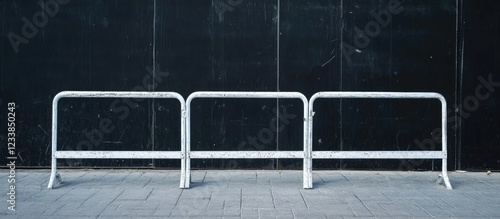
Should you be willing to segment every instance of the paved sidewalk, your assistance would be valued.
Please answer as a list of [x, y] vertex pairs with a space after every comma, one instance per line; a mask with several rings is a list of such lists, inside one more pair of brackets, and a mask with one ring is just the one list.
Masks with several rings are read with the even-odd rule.
[[193, 171], [192, 188], [183, 190], [178, 188], [180, 171], [175, 170], [60, 170], [64, 183], [52, 190], [46, 189], [50, 170], [16, 170], [16, 212], [8, 211], [8, 172], [4, 168], [0, 173], [3, 206], [0, 210], [0, 218], [66, 218], [70, 217], [95, 218], [113, 218], [117, 217], [132, 218], [257, 218], [443, 218], [500, 218], [500, 174], [450, 172], [450, 178], [455, 190], [449, 190], [435, 182], [440, 172], [340, 171], [314, 171], [314, 189], [308, 190], [302, 189], [302, 171], [266, 171], [244, 170], [225, 171], [221, 170]]

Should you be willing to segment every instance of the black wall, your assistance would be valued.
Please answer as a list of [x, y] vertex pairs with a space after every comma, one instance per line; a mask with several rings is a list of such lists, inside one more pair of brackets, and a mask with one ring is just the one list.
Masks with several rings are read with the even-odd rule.
[[[51, 101], [57, 93], [64, 90], [115, 91], [145, 90], [150, 91], [175, 91], [186, 97], [194, 91], [298, 91], [309, 97], [319, 91], [415, 91], [438, 92], [445, 96], [449, 110], [448, 152], [450, 169], [500, 169], [500, 119], [497, 113], [500, 109], [499, 43], [500, 20], [497, 1], [448, 0], [444, 1], [407, 0], [400, 4], [393, 5], [394, 0], [327, 1], [323, 0], [306, 1], [278, 0], [274, 1], [226, 0], [200, 1], [123, 0], [109, 1], [46, 0], [44, 6], [32, 1], [16, 1], [0, 0], [1, 51], [0, 58], [0, 118], [1, 162], [6, 163], [7, 149], [7, 103], [16, 102], [16, 143], [19, 166], [46, 167], [50, 165], [51, 145]], [[319, 99], [315, 105], [313, 150], [440, 150], [439, 138], [434, 130], [440, 126], [439, 102], [434, 100]], [[59, 105], [59, 150], [180, 150], [179, 105], [174, 99], [63, 99]], [[299, 100], [199, 99], [193, 101], [192, 150], [302, 150], [302, 106]], [[315, 160], [314, 168], [353, 169], [439, 169], [441, 161], [399, 160]], [[300, 169], [302, 160], [261, 159], [257, 160], [193, 160], [193, 168], [233, 168]], [[62, 166], [176, 168], [180, 167], [178, 160], [61, 160]], [[279, 132], [264, 133], [272, 124], [283, 128]], [[113, 130], [102, 130], [99, 125], [104, 122], [110, 124]], [[484, 85], [487, 80], [492, 80], [489, 87]], [[42, 7], [47, 7], [45, 14], [40, 12]]]

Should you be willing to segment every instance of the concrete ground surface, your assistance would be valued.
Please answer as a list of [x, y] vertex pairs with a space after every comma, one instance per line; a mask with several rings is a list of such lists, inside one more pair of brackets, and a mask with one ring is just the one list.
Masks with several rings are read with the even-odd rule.
[[449, 190], [435, 182], [440, 172], [347, 171], [314, 171], [314, 189], [302, 189], [302, 171], [220, 170], [201, 170], [193, 171], [191, 189], [178, 189], [180, 170], [59, 170], [64, 182], [52, 190], [46, 188], [50, 170], [30, 170], [18, 169], [16, 173], [16, 212], [8, 210], [9, 171], [3, 168], [0, 172], [0, 178], [4, 179], [0, 186], [4, 203], [0, 213], [0, 218], [164, 218], [370, 218], [500, 218], [500, 173], [470, 172], [466, 173], [450, 172], [450, 178], [455, 190]]

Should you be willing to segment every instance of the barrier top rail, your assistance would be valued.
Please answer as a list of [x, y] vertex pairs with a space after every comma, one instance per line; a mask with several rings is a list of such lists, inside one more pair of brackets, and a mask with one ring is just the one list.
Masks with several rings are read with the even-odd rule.
[[193, 93], [187, 98], [186, 103], [191, 102], [195, 98], [297, 98], [301, 99], [304, 103], [308, 102], [306, 97], [302, 93], [298, 92], [250, 92], [226, 91], [228, 92], [222, 91], [198, 91]]
[[179, 94], [175, 92], [148, 92], [144, 91], [142, 92], [120, 91], [62, 91], [55, 96], [53, 100], [53, 104], [58, 102], [62, 98], [173, 98], [177, 99], [183, 103], [184, 103], [184, 98]]
[[433, 92], [332, 92], [328, 91], [326, 92], [317, 92], [311, 97], [310, 102], [318, 98], [398, 98], [421, 99], [427, 99], [431, 98], [438, 99], [446, 104], [446, 100], [441, 94]]
[[348, 158], [371, 159], [385, 158], [390, 159], [442, 159], [442, 174], [445, 184], [448, 189], [452, 189], [447, 173], [447, 106], [445, 98], [441, 94], [432, 92], [318, 92], [311, 97], [309, 103], [309, 149], [312, 150], [313, 136], [313, 129], [314, 103], [316, 99], [321, 98], [390, 98], [413, 99], [438, 99], [441, 103], [441, 117], [442, 151], [319, 151], [311, 152], [311, 158]]
[[[226, 92], [222, 91], [201, 91], [190, 94], [186, 101], [186, 116], [187, 120], [186, 129], [186, 151], [187, 155], [186, 162], [186, 184], [185, 188], [189, 188], [190, 178], [190, 159], [193, 158], [304, 158], [304, 188], [309, 188], [312, 184], [312, 175], [310, 165], [311, 165], [310, 152], [307, 141], [308, 139], [307, 131], [308, 109], [308, 100], [302, 93], [296, 92], [238, 92], [230, 91]], [[281, 151], [240, 151], [236, 152], [232, 151], [201, 151], [191, 152], [191, 133], [190, 129], [191, 111], [191, 101], [196, 98], [294, 98], [302, 100], [303, 104], [303, 142], [304, 150], [303, 152], [293, 151], [279, 152]]]
[[[48, 184], [48, 188], [53, 188], [54, 182], [56, 179], [61, 180], [57, 171], [57, 159], [84, 158], [94, 158], [105, 159], [116, 158], [143, 159], [162, 158], [175, 159], [181, 159], [181, 178], [180, 187], [183, 188], [185, 176], [184, 168], [185, 162], [184, 156], [185, 150], [185, 120], [184, 116], [185, 112], [185, 100], [181, 95], [175, 92], [145, 92], [113, 91], [62, 91], [55, 96], [52, 103], [52, 155], [51, 176]], [[181, 151], [66, 151], [57, 151], [57, 138], [58, 116], [58, 101], [63, 98], [173, 98], [178, 100], [180, 104], [181, 124]]]

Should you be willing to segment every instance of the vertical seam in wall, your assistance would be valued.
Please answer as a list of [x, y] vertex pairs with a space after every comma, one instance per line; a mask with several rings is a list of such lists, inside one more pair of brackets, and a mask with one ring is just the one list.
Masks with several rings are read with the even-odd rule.
[[464, 18], [463, 9], [463, 0], [457, 0], [456, 30], [456, 46], [457, 44], [456, 53], [456, 58], [455, 62], [457, 71], [456, 72], [456, 80], [455, 87], [456, 85], [455, 94], [455, 106], [453, 107], [455, 111], [455, 149], [455, 169], [462, 169], [462, 165], [460, 161], [460, 158], [462, 154], [462, 134], [461, 136], [462, 128], [462, 119], [459, 115], [460, 108], [457, 112], [456, 108], [462, 105], [462, 90], [464, 70], [463, 60], [464, 58], [464, 40], [463, 16]]
[[[455, 51], [456, 49], [455, 60], [455, 77], [454, 98], [454, 105], [451, 106], [454, 108], [458, 105], [459, 85], [458, 86], [459, 76], [459, 61], [458, 57], [459, 51], [459, 31], [458, 33], [460, 20], [459, 17], [459, 1], [461, 0], [456, 0], [456, 30], [456, 39], [455, 37], [456, 43], [455, 41], [456, 45]], [[455, 163], [455, 168], [458, 169], [458, 165], [457, 160], [459, 152], [457, 137], [456, 133], [454, 137], [455, 141], [455, 145], [456, 147], [454, 159]], [[455, 121], [455, 125], [457, 125], [458, 124], [458, 120], [457, 113], [455, 113], [454, 116]]]
[[[464, 43], [465, 39], [464, 32], [464, 21], [463, 4], [463, 0], [459, 0], [460, 4], [460, 13], [461, 21], [460, 25], [461, 33], [461, 43], [460, 48], [461, 46], [460, 63], [460, 95], [460, 104], [462, 104], [463, 90], [464, 65], [463, 67], [464, 59], [464, 52], [465, 54], [464, 47]], [[462, 126], [462, 121], [460, 118], [460, 125], [458, 128], [458, 135], [457, 133], [458, 139], [458, 144], [460, 149], [459, 152], [459, 156], [462, 156], [462, 131], [461, 124]], [[459, 158], [458, 156], [458, 167], [462, 168], [461, 167], [461, 162], [460, 157]]]
[[[152, 44], [153, 48], [152, 61], [153, 67], [152, 65], [153, 73], [153, 77], [156, 78], [156, 64], [155, 66], [156, 58], [156, 15], [156, 0], [154, 0], [153, 3], [153, 35]], [[152, 90], [154, 91], [154, 86], [152, 86]], [[154, 85], [154, 80], [152, 80], [153, 82]]]
[[[92, 83], [92, 46], [92, 40], [89, 40], [89, 46], [88, 55], [89, 63], [88, 65], [89, 69], [88, 73], [89, 77], [88, 86], [91, 87]], [[90, 1], [88, 10], [89, 14], [89, 26], [92, 26], [92, 12], [91, 14], [92, 8], [92, 1], [91, 3]], [[89, 28], [89, 38], [92, 34], [92, 28]], [[88, 99], [87, 101], [89, 101]]]
[[[343, 52], [342, 48], [343, 38], [344, 20], [343, 13], [343, 0], [341, 0], [340, 7], [341, 24], [340, 37], [340, 58], [341, 56], [340, 63], [340, 72], [339, 76], [340, 80], [339, 85], [339, 90], [342, 91], [343, 89]], [[339, 112], [340, 116], [339, 133], [339, 143], [340, 151], [344, 150], [343, 149], [343, 133], [342, 120], [343, 120], [342, 113], [343, 115], [342, 109], [343, 105], [342, 104], [342, 100], [344, 99], [339, 99]], [[342, 159], [340, 159], [339, 162], [339, 169], [342, 169]]]
[[[215, 38], [215, 20], [216, 18], [214, 14], [218, 14], [216, 13], [215, 13], [211, 15], [211, 19], [209, 19], [211, 23], [210, 22], [211, 27], [210, 32], [211, 42], [210, 61], [211, 69], [211, 73], [212, 81], [215, 77], [215, 69], [216, 67], [214, 63], [215, 63], [215, 59], [214, 54], [215, 54], [214, 50]], [[212, 0], [211, 5], [212, 8], [215, 7], [214, 4], [214, 0]], [[214, 86], [213, 83], [210, 83], [212, 90]]]
[[[153, 80], [151, 80], [151, 90], [155, 92], [154, 82], [155, 84], [156, 73], [157, 69], [156, 68], [156, 15], [156, 0], [154, 0], [153, 3], [153, 24], [152, 51], [152, 58]], [[155, 149], [155, 122], [156, 118], [155, 107], [155, 100], [153, 97], [152, 101], [151, 110], [152, 115], [151, 128], [151, 143], [152, 151], [156, 150]], [[153, 167], [155, 167], [155, 161], [153, 158], [152, 163]]]
[[[277, 82], [276, 80], [277, 91], [280, 92], [280, 88], [279, 84], [280, 80], [280, 0], [277, 0], [277, 51], [277, 70], [276, 68], [277, 74]], [[276, 101], [276, 113], [277, 117], [276, 122], [276, 127], [279, 127], [279, 98], [277, 98]], [[276, 151], [280, 150], [279, 149], [279, 132], [277, 129], [276, 134]], [[276, 161], [276, 169], [279, 169], [279, 162], [277, 158]]]

